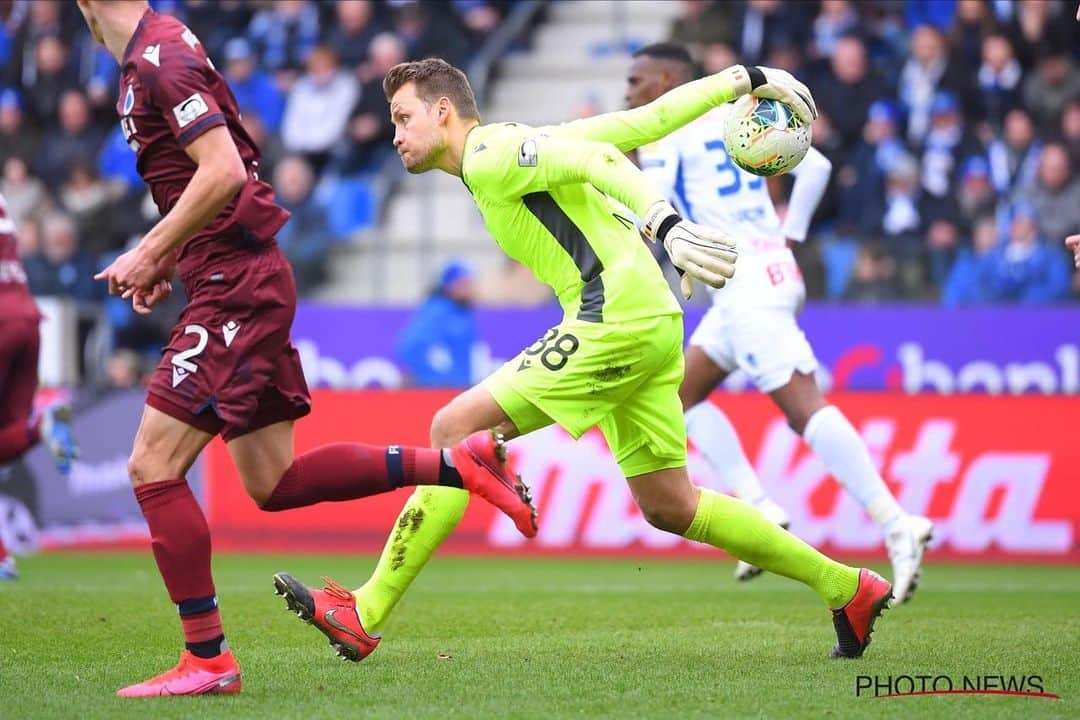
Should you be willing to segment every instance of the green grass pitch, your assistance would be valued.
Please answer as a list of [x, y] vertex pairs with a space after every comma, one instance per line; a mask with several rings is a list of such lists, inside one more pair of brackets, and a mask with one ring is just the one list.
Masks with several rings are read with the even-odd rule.
[[[835, 661], [826, 658], [834, 638], [829, 617], [809, 589], [770, 575], [740, 586], [731, 578], [732, 564], [725, 561], [439, 558], [422, 574], [391, 621], [380, 650], [359, 665], [337, 660], [322, 635], [285, 611], [283, 601], [272, 594], [271, 573], [284, 569], [313, 584], [325, 573], [350, 586], [368, 577], [373, 557], [222, 555], [216, 558], [215, 574], [229, 641], [244, 668], [244, 689], [240, 696], [119, 700], [113, 691], [171, 666], [181, 646], [178, 623], [148, 552], [144, 554], [52, 554], [23, 559], [21, 580], [0, 585], [0, 718], [335, 718], [561, 718], [908, 717], [917, 718], [1080, 717], [1080, 567], [929, 565], [915, 602], [884, 614], [863, 660]], [[1017, 697], [941, 696], [883, 699], [854, 695], [857, 675], [1038, 675], [1059, 700]]]

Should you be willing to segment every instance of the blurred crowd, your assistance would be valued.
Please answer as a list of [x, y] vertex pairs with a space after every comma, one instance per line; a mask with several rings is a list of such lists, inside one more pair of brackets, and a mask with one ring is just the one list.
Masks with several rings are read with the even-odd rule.
[[[154, 10], [178, 16], [195, 32], [236, 95], [244, 124], [262, 149], [264, 173], [272, 178], [278, 200], [292, 212], [292, 220], [277, 237], [294, 266], [301, 295], [323, 281], [328, 249], [370, 218], [357, 216], [367, 207], [364, 181], [388, 160], [397, 163], [381, 82], [387, 69], [403, 60], [438, 55], [462, 66], [500, 23], [513, 0], [452, 0], [443, 3], [400, 0], [151, 0]], [[176, 314], [165, 311], [145, 318], [132, 313], [126, 303], [105, 299], [104, 285], [91, 278], [159, 219], [119, 126], [116, 110], [118, 65], [105, 49], [92, 40], [75, 3], [50, 0], [0, 0], [0, 185], [20, 230], [21, 252], [34, 294], [68, 297], [99, 309], [103, 300], [116, 347], [155, 350]]]
[[813, 91], [821, 115], [814, 127], [814, 143], [834, 164], [832, 183], [815, 220], [813, 242], [799, 249], [811, 296], [859, 301], [937, 300], [951, 306], [1002, 302], [1034, 304], [1064, 301], [1080, 293], [1080, 280], [1062, 246], [1063, 237], [1080, 229], [1080, 24], [1075, 21], [1076, 3], [1059, 0], [825, 0], [813, 2], [687, 0], [672, 32], [673, 39], [692, 45], [707, 73], [740, 62], [782, 67], [804, 79]]

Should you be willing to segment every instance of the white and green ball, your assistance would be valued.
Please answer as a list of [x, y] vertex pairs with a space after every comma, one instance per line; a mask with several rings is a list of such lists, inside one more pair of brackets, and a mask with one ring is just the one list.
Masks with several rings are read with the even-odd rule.
[[798, 165], [806, 154], [811, 144], [811, 127], [800, 120], [790, 107], [780, 101], [744, 95], [734, 102], [727, 119], [724, 140], [728, 154], [735, 164], [753, 174], [761, 176], [771, 176], [786, 173]]

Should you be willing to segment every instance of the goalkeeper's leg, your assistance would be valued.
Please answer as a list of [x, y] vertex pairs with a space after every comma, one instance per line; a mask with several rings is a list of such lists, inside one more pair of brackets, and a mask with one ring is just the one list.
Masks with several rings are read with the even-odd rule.
[[[399, 515], [372, 575], [362, 587], [354, 591], [358, 612], [365, 628], [370, 632], [379, 633], [393, 609], [437, 549], [459, 523], [468, 504], [469, 493], [455, 488], [423, 487], [414, 492]], [[518, 430], [484, 387], [477, 386], [460, 395], [436, 414], [432, 421], [431, 438], [432, 447], [453, 447], [478, 430], [493, 428], [507, 439], [518, 436]]]
[[874, 622], [891, 598], [891, 586], [869, 570], [850, 567], [834, 561], [772, 522], [750, 505], [735, 498], [691, 485], [685, 466], [659, 470], [628, 478], [634, 496], [647, 520], [656, 527], [724, 550], [735, 557], [773, 573], [799, 581], [813, 589], [832, 611], [838, 638], [835, 656], [856, 657], [861, 655], [869, 641]]

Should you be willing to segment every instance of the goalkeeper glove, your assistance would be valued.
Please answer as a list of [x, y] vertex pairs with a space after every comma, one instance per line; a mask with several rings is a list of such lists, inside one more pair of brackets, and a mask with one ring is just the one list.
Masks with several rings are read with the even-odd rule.
[[722, 288], [727, 280], [734, 275], [737, 253], [733, 242], [726, 233], [683, 220], [668, 201], [658, 201], [650, 207], [644, 219], [644, 233], [649, 240], [662, 242], [672, 262], [682, 275], [681, 286], [683, 297], [688, 300], [692, 294], [694, 278], [714, 288]]
[[763, 98], [778, 100], [790, 106], [798, 117], [806, 124], [811, 124], [818, 114], [812, 95], [807, 87], [785, 70], [759, 66], [750, 66], [734, 65], [722, 71], [734, 88], [736, 98], [748, 94]]

